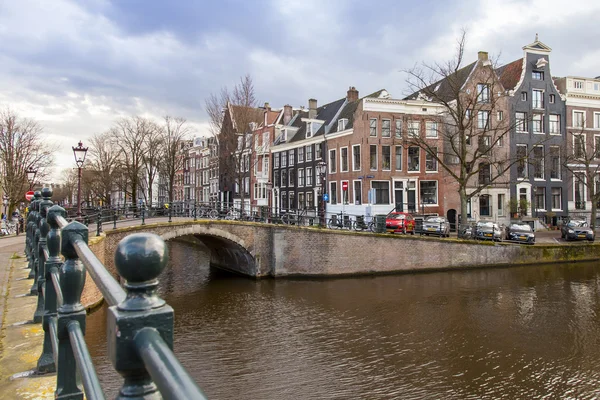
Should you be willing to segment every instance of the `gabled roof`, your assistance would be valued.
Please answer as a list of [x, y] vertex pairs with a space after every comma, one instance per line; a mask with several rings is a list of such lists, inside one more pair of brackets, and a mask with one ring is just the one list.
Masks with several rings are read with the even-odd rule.
[[441, 99], [445, 101], [452, 101], [456, 96], [457, 91], [462, 88], [477, 65], [477, 61], [476, 61], [460, 69], [443, 79], [436, 82], [425, 89], [414, 93], [404, 98], [404, 100], [417, 100], [421, 96], [427, 96], [427, 93], [435, 93]]
[[[264, 119], [264, 109], [244, 106], [234, 105], [228, 102], [228, 109], [230, 113], [232, 120], [233, 126], [237, 133], [241, 133], [242, 132], [237, 132], [239, 128], [237, 127], [238, 122], [242, 120], [246, 123], [254, 122], [258, 124], [262, 124]], [[248, 126], [243, 129], [247, 130]]]
[[521, 58], [510, 63], [500, 67], [496, 69], [496, 73], [498, 76], [501, 83], [506, 90], [514, 90], [516, 86], [520, 80], [522, 73], [523, 63], [523, 59]]
[[527, 51], [528, 50], [532, 50], [536, 52], [551, 52], [552, 50], [551, 48], [538, 40], [538, 34], [536, 34], [534, 42], [530, 44], [523, 47], [523, 50]]
[[[335, 117], [340, 109], [346, 102], [346, 97], [340, 99], [317, 108], [317, 115], [314, 119], [323, 120], [324, 124], [313, 135], [313, 137], [317, 136], [324, 135], [327, 127]], [[306, 123], [302, 122], [302, 118], [307, 118], [309, 113], [305, 112], [307, 116], [298, 116], [292, 125], [300, 127], [292, 138], [288, 138], [287, 143], [294, 142], [305, 139], [306, 135]]]
[[[354, 116], [356, 110], [361, 100], [359, 100], [347, 103], [343, 109], [338, 117], [336, 122], [342, 119], [347, 119], [348, 121], [346, 125], [345, 124], [345, 129], [349, 129], [353, 128]], [[338, 123], [334, 123], [329, 133], [333, 133], [338, 132]]]
[[279, 111], [267, 110], [267, 125], [269, 125], [274, 124], [277, 120], [282, 111]]

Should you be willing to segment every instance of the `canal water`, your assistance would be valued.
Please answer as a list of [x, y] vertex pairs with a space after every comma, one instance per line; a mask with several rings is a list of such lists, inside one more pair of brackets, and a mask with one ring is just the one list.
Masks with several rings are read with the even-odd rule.
[[[186, 243], [170, 242], [171, 264], [161, 277], [160, 293], [175, 310], [175, 353], [211, 399], [507, 399], [569, 398], [586, 399], [600, 398], [600, 267], [599, 263], [552, 265], [320, 280], [252, 280], [209, 269], [206, 254]], [[106, 358], [105, 309], [89, 316], [86, 337], [104, 386], [113, 397], [121, 381]]]

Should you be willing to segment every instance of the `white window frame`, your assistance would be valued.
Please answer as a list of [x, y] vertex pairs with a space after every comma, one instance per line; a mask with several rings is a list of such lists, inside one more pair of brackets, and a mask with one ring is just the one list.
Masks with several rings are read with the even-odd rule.
[[389, 180], [373, 179], [375, 180], [370, 181], [371, 183], [371, 189], [375, 189], [373, 187], [373, 183], [376, 182], [383, 182], [387, 183], [388, 187], [388, 202], [386, 203], [378, 203], [375, 201], [377, 197], [376, 193], [374, 191], [374, 197], [372, 200], [372, 204], [377, 205], [387, 205], [391, 204], [391, 195], [392, 197], [391, 189], [391, 185]]
[[288, 166], [290, 166], [290, 167], [295, 165], [295, 149], [290, 149], [292, 150], [288, 150]]
[[[394, 159], [395, 171], [402, 171], [403, 155], [403, 146], [401, 145], [398, 145], [394, 146]], [[400, 150], [400, 164], [398, 167], [397, 162], [397, 151], [398, 147]]]
[[314, 177], [313, 170], [314, 172], [313, 167], [309, 167], [305, 168], [305, 187], [312, 187], [313, 185], [313, 175]]
[[[306, 162], [309, 162], [313, 160], [313, 150], [312, 145], [309, 145], [305, 146], [305, 158]], [[309, 156], [310, 154], [310, 158]]]
[[552, 162], [553, 149], [558, 149], [558, 178], [552, 178], [552, 165], [550, 165], [549, 172], [549, 176], [551, 181], [555, 181], [557, 182], [562, 181], [562, 160], [561, 147], [556, 145], [550, 145], [549, 147], [549, 151], [548, 156], [550, 159], [551, 164]]
[[[438, 132], [437, 127], [438, 125], [436, 121], [426, 121], [426, 138], [438, 138]], [[430, 133], [433, 132], [433, 134]]]
[[[524, 176], [517, 176], [518, 181], [519, 180], [528, 180], [529, 174], [528, 161], [526, 158], [523, 160], [524, 164]], [[521, 147], [525, 148], [525, 155], [527, 155], [528, 148], [527, 144], [517, 144], [516, 147], [516, 154], [518, 154], [518, 149]], [[519, 165], [518, 161], [515, 165], [516, 169], [518, 170]]]
[[[527, 112], [525, 112], [517, 111], [516, 113], [515, 111], [516, 131], [519, 133], [528, 133], [529, 126], [527, 118]], [[517, 118], [517, 114], [523, 114], [524, 118], [521, 119]], [[520, 125], [519, 121], [523, 121]], [[526, 129], [520, 129], [524, 127]]]
[[[378, 169], [378, 163], [379, 159], [378, 154], [378, 146], [373, 144], [370, 144], [369, 147], [369, 170], [372, 171], [377, 171]], [[375, 161], [374, 166], [375, 164], [375, 169], [374, 169], [370, 166], [372, 165], [371, 160], [371, 147], [374, 146], [375, 146], [376, 149], [375, 154]]]
[[[425, 161], [425, 172], [428, 173], [437, 173], [438, 171], [438, 160], [434, 157], [427, 151], [425, 151], [425, 156], [426, 154]], [[435, 165], [435, 169], [429, 170], [427, 167], [428, 156], [429, 157], [431, 157], [431, 159], [434, 163]], [[438, 154], [438, 150], [436, 146], [436, 157]]]
[[594, 112], [593, 115], [593, 123], [594, 129], [600, 129], [600, 112]]
[[[391, 137], [392, 134], [391, 129], [391, 119], [382, 119], [381, 122], [381, 137], [385, 137], [387, 138]], [[387, 135], [385, 135], [384, 124], [386, 121], [388, 124]]]
[[[532, 100], [531, 105], [532, 103], [532, 108], [537, 109], [545, 109], [544, 93], [545, 95], [544, 90], [540, 89], [532, 89]], [[539, 99], [536, 99], [536, 94], [539, 94]]]
[[477, 102], [480, 103], [489, 103], [490, 101], [490, 85], [485, 83], [478, 83], [477, 86]]
[[[346, 146], [339, 148], [340, 152], [339, 151], [340, 161], [340, 172], [348, 172], [349, 170], [348, 148], [347, 146]], [[343, 161], [343, 152], [344, 148], [346, 151], [346, 167], [344, 170]]]
[[[424, 207], [434, 207], [439, 206], [439, 184], [438, 180], [420, 180], [419, 183], [419, 192], [418, 192], [421, 203]], [[435, 182], [435, 203], [426, 203], [423, 201], [422, 190], [422, 186], [424, 182]]]
[[[355, 145], [352, 145], [352, 171], [361, 171], [362, 161], [362, 152], [361, 145], [359, 144]], [[359, 150], [359, 162], [358, 169], [355, 162], [354, 152], [354, 148], [358, 148]]]
[[304, 151], [304, 147], [299, 147], [297, 150], [298, 159], [298, 163], [303, 163], [305, 162]]
[[306, 133], [305, 137], [307, 138], [311, 138], [313, 135], [313, 129], [312, 122], [308, 121], [310, 122], [306, 122]]
[[498, 111], [497, 114], [497, 121], [502, 121], [503, 119], [503, 111]]
[[[489, 111], [485, 110], [479, 110], [477, 114], [477, 128], [480, 129], [489, 129], [490, 119], [490, 115]], [[480, 117], [485, 115], [485, 118]]]
[[[392, 147], [391, 145], [382, 145], [381, 148], [382, 152], [381, 155], [382, 153], [381, 161], [382, 159], [381, 171], [391, 171], [392, 169], [392, 155], [391, 151]], [[389, 150], [389, 164], [387, 168], [384, 168], [383, 161], [384, 163], [384, 160], [383, 149], [387, 147]]]
[[410, 173], [416, 174], [420, 173], [421, 168], [421, 151], [420, 147], [416, 146], [409, 146], [407, 149], [407, 162], [410, 162], [410, 155], [409, 155], [411, 147], [412, 148], [416, 148], [418, 152], [418, 168], [415, 170], [410, 170], [407, 166], [407, 171], [410, 175]]
[[408, 137], [419, 137], [420, 135], [420, 121], [418, 120], [410, 120], [408, 123]]
[[[585, 119], [586, 114], [584, 110], [573, 110], [572, 113], [572, 128], [581, 128], [585, 129], [586, 125], [586, 117]], [[576, 126], [575, 122], [576, 122], [575, 114], [582, 114], [583, 117], [582, 120], [583, 125], [581, 126]]]
[[584, 81], [578, 80], [573, 80], [573, 88], [577, 90], [583, 90], [584, 88]]
[[587, 135], [584, 133], [578, 133], [572, 135], [573, 147], [573, 156], [577, 158], [576, 152], [577, 154], [576, 139], [578, 137], [582, 137], [583, 139], [583, 152], [584, 158], [586, 154], [587, 142]]
[[[546, 203], [547, 205], [546, 199], [547, 201], [546, 194], [547, 196], [546, 186], [539, 186], [538, 188], [537, 186], [533, 192], [534, 204], [532, 206], [536, 212], [546, 212]], [[543, 193], [543, 203], [544, 207], [542, 208], [537, 208], [537, 191], [538, 189], [542, 189]]]
[[404, 122], [400, 119], [396, 119], [395, 122], [394, 127], [395, 131], [394, 134], [396, 138], [402, 138], [402, 122]]
[[298, 168], [297, 171], [298, 171], [297, 176], [297, 186], [300, 187], [304, 187], [304, 169], [302, 168]]
[[[548, 133], [552, 135], [561, 135], [561, 126], [560, 128], [561, 122], [561, 115], [559, 114], [549, 114], [548, 119], [549, 117], [548, 128]], [[553, 121], [551, 121], [551, 117], [554, 116], [558, 118], [557, 125], [558, 130], [557, 132], [553, 132], [552, 129]]]
[[[362, 180], [353, 180], [352, 183], [353, 183], [352, 188], [352, 196], [353, 202], [352, 204], [356, 205], [360, 205], [363, 204], [362, 182]], [[360, 188], [359, 187], [360, 198], [360, 202], [357, 204], [356, 193], [357, 185], [357, 183]]]
[[[552, 187], [550, 188], [551, 200], [551, 210], [554, 211], [562, 211], [562, 187]], [[554, 198], [553, 189], [558, 189], [559, 191], [560, 198], [559, 199], [560, 208], [554, 208]]]
[[377, 118], [370, 118], [369, 121], [369, 136], [372, 137], [376, 137], [377, 135]]
[[[338, 149], [329, 149], [328, 152], [328, 170], [330, 174], [337, 173], [337, 167], [336, 165], [331, 163], [332, 158], [336, 164], [337, 162], [337, 158], [336, 150]], [[332, 156], [332, 152], [333, 154], [333, 159]]]
[[339, 120], [338, 121], [338, 132], [343, 131], [345, 130], [349, 119], [343, 118]]
[[[535, 177], [536, 172], [534, 167], [533, 175], [533, 179], [536, 181], [545, 181], [546, 179], [545, 168], [545, 149], [544, 145], [535, 145], [531, 154], [536, 161], [539, 161], [540, 168], [541, 172], [541, 177]], [[536, 150], [541, 148], [542, 150], [541, 157], [538, 159], [535, 154]], [[532, 165], [534, 165], [533, 162]]]
[[[538, 113], [533, 113], [532, 122], [531, 121], [532, 127], [532, 133], [535, 134], [545, 134], [544, 114]], [[539, 123], [540, 131], [536, 130], [537, 123], [538, 121], [535, 117], [539, 117]]]

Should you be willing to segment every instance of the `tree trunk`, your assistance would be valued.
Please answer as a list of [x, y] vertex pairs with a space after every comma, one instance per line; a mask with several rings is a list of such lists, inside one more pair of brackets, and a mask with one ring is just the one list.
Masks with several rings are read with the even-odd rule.
[[460, 225], [466, 225], [468, 222], [468, 217], [467, 212], [468, 214], [467, 205], [467, 199], [466, 188], [464, 187], [459, 187], [460, 207], [461, 211], [460, 216]]

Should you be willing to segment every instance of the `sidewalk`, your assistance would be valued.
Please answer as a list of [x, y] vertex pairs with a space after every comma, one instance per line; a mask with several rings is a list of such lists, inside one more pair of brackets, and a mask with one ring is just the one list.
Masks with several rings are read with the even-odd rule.
[[[24, 235], [20, 240], [3, 241], [0, 251], [0, 317], [0, 399], [53, 399], [56, 382], [55, 374], [40, 376], [31, 375], [36, 367], [38, 357], [41, 353], [44, 333], [41, 324], [35, 324], [31, 322], [37, 303], [37, 297], [28, 295], [34, 280], [28, 278], [29, 270], [22, 252], [24, 245]], [[14, 253], [22, 258], [12, 258]]]

